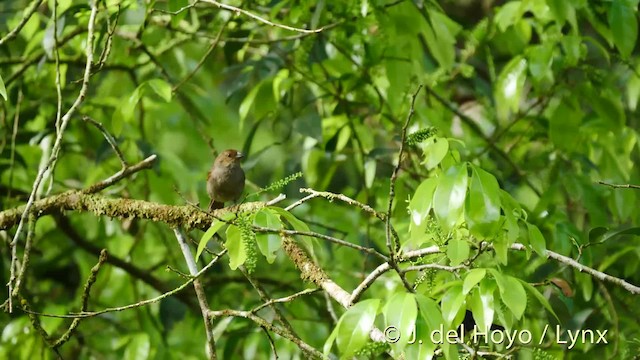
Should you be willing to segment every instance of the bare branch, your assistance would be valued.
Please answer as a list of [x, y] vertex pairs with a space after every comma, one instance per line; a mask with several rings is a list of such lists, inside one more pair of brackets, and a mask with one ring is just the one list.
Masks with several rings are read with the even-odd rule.
[[[28, 214], [36, 199], [37, 191], [47, 172], [52, 174], [60, 151], [64, 132], [69, 122], [75, 111], [85, 98], [88, 87], [91, 71], [93, 59], [93, 46], [95, 35], [94, 31], [96, 18], [98, 10], [97, 0], [90, 1], [91, 11], [88, 24], [88, 36], [85, 49], [87, 59], [81, 88], [75, 101], [62, 118], [61, 122], [52, 151], [46, 166], [40, 169], [33, 184], [29, 198], [20, 218], [16, 232], [10, 246], [16, 246]], [[13, 296], [9, 291], [9, 297]], [[9, 312], [12, 310], [10, 305]]]
[[243, 9], [229, 5], [221, 3], [217, 1], [213, 0], [200, 0], [203, 2], [211, 4], [223, 9], [231, 11], [236, 13], [240, 13], [265, 24], [275, 27], [287, 30], [308, 34], [314, 33], [318, 33], [324, 30], [324, 28], [322, 28], [311, 30], [293, 27], [286, 25], [275, 23], [263, 18]]
[[204, 289], [200, 280], [194, 277], [199, 273], [193, 256], [188, 244], [185, 236], [180, 229], [175, 228], [174, 233], [179, 244], [191, 276], [194, 276], [193, 284], [200, 307], [202, 312], [206, 335], [207, 336], [208, 354], [209, 359], [217, 359], [215, 340], [213, 334], [213, 328], [210, 320], [208, 314], [210, 310]]
[[277, 327], [250, 311], [241, 311], [228, 309], [226, 310], [209, 311], [208, 316], [212, 318], [231, 316], [245, 318], [254, 322], [260, 326], [283, 337], [297, 345], [300, 349], [318, 359], [324, 359], [323, 354], [297, 337], [288, 332], [286, 329]]
[[0, 46], [2, 46], [5, 42], [9, 41], [15, 37], [27, 23], [33, 14], [37, 11], [38, 7], [42, 4], [43, 0], [33, 0], [27, 9], [25, 9], [24, 14], [22, 18], [16, 27], [1, 39], [0, 40]]
[[123, 170], [127, 168], [128, 166], [127, 162], [118, 146], [117, 145], [115, 139], [106, 129], [103, 124], [95, 120], [88, 116], [82, 116], [83, 120], [90, 123], [99, 129], [102, 133], [106, 140], [112, 148], [116, 154], [122, 165]]
[[613, 184], [602, 181], [598, 181], [598, 184], [608, 186], [612, 188], [619, 188], [636, 189], [640, 189], [640, 185], [628, 184]]

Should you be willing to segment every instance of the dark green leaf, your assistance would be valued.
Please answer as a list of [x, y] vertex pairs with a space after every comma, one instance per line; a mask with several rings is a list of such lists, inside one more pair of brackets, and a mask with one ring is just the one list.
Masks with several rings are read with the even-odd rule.
[[500, 189], [497, 181], [494, 176], [483, 170], [472, 165], [472, 173], [471, 182], [469, 188], [469, 195], [467, 199], [465, 211], [465, 218], [471, 234], [481, 239], [490, 238], [494, 236], [500, 225], [500, 211], [501, 207], [500, 196]]
[[608, 13], [608, 18], [614, 43], [624, 58], [629, 57], [635, 47], [638, 35], [638, 28], [636, 6], [632, 6], [628, 0], [616, 0], [611, 2], [611, 6]]

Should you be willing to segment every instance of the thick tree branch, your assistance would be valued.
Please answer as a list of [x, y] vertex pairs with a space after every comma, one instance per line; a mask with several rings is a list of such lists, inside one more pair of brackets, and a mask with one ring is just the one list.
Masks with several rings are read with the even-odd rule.
[[[78, 191], [72, 190], [34, 202], [30, 211], [38, 217], [63, 211], [73, 211], [90, 212], [96, 215], [122, 219], [127, 218], [145, 219], [164, 223], [172, 227], [181, 226], [190, 229], [199, 229], [206, 230], [217, 216], [219, 217], [228, 212], [234, 212], [255, 211], [264, 207], [265, 202], [252, 202], [213, 211], [212, 213], [194, 211], [194, 207], [190, 205], [176, 206], [155, 203], [143, 200], [119, 198], [110, 198], [95, 194], [88, 194], [84, 191]], [[17, 224], [24, 209], [24, 205], [16, 208], [0, 212], [0, 230], [5, 230]]]

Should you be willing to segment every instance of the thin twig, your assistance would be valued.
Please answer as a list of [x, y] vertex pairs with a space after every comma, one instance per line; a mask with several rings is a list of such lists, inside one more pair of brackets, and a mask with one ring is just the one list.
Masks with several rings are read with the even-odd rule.
[[[290, 211], [295, 208], [301, 205], [305, 202], [309, 200], [319, 196], [320, 195], [314, 194], [310, 194], [299, 200], [293, 203], [286, 207], [285, 208], [286, 211]], [[303, 189], [299, 190], [302, 192]]]
[[349, 300], [349, 304], [353, 305], [357, 302], [361, 296], [373, 283], [378, 278], [392, 268], [387, 262], [386, 262], [380, 265], [365, 278], [354, 290], [351, 294]]
[[117, 10], [113, 26], [111, 26], [111, 22], [109, 16], [107, 16], [107, 37], [105, 42], [105, 46], [99, 58], [97, 67], [97, 71], [102, 70], [110, 53], [112, 46], [113, 35], [118, 24], [119, 19], [121, 12], [121, 6], [119, 2], [117, 5], [118, 10]]
[[[215, 38], [211, 42], [209, 47], [196, 65], [191, 72], [176, 84], [172, 87], [172, 92], [176, 92], [180, 87], [191, 79], [197, 72], [202, 66], [209, 56], [218, 45], [223, 34], [228, 24], [232, 21], [233, 17], [229, 17], [222, 25]], [[192, 5], [195, 6], [199, 1], [195, 1]]]
[[419, 85], [417, 89], [412, 96], [409, 112], [401, 132], [401, 140], [397, 163], [392, 173], [390, 180], [389, 198], [388, 203], [385, 221], [385, 226], [386, 244], [390, 253], [389, 260], [389, 264], [398, 274], [401, 279], [404, 286], [410, 292], [414, 292], [413, 288], [408, 282], [399, 268], [396, 261], [396, 255], [399, 250], [400, 245], [399, 242], [392, 237], [391, 222], [393, 203], [395, 196], [395, 186], [400, 168], [402, 163], [402, 157], [404, 153], [407, 129], [412, 118], [415, 112], [415, 103], [418, 95], [423, 86]]
[[81, 118], [85, 121], [90, 123], [99, 129], [102, 133], [106, 140], [112, 148], [116, 154], [121, 163], [123, 169], [127, 168], [128, 166], [127, 162], [117, 144], [115, 139], [106, 129], [103, 124], [95, 120], [88, 116], [84, 116]]
[[246, 269], [244, 265], [239, 267], [241, 272], [254, 288], [258, 293], [261, 299], [265, 302], [264, 306], [270, 306], [273, 311], [275, 315], [275, 320], [281, 323], [283, 327], [284, 327], [295, 336], [298, 336], [289, 322], [280, 310], [269, 296], [266, 291], [261, 285], [258, 280], [251, 276]]
[[[544, 254], [547, 258], [551, 258], [574, 268], [581, 272], [584, 272], [599, 280], [612, 283], [620, 286], [631, 293], [636, 295], [640, 294], [640, 287], [632, 284], [620, 278], [615, 277], [582, 264], [573, 259], [549, 250], [545, 250]], [[511, 249], [515, 250], [524, 251], [527, 247], [520, 243], [515, 243], [511, 245]]]
[[[16, 246], [18, 240], [21, 234], [26, 219], [32, 206], [36, 199], [36, 195], [39, 187], [44, 178], [46, 172], [49, 171], [52, 175], [61, 148], [63, 135], [68, 123], [78, 107], [83, 101], [87, 92], [93, 59], [93, 46], [95, 34], [95, 23], [98, 9], [96, 0], [90, 1], [91, 11], [88, 23], [88, 36], [85, 50], [87, 60], [83, 78], [82, 86], [76, 99], [65, 115], [61, 118], [60, 130], [57, 135], [49, 160], [44, 168], [40, 169], [33, 184], [29, 198], [22, 214], [15, 234], [10, 246]], [[9, 313], [12, 310], [10, 305]], [[11, 296], [11, 291], [8, 295]]]
[[608, 186], [612, 188], [619, 188], [636, 189], [640, 189], [640, 185], [628, 184], [613, 184], [602, 181], [598, 181], [598, 184]]
[[221, 3], [217, 1], [213, 0], [201, 0], [202, 2], [209, 3], [223, 9], [228, 10], [234, 12], [243, 14], [253, 19], [268, 25], [279, 28], [292, 31], [308, 34], [314, 33], [318, 33], [324, 30], [324, 28], [315, 29], [311, 30], [293, 27], [286, 25], [275, 23], [263, 18], [243, 9], [229, 5]]
[[332, 201], [336, 199], [340, 200], [350, 205], [355, 206], [373, 215], [384, 222], [386, 218], [386, 214], [377, 211], [368, 205], [363, 203], [361, 203], [342, 194], [328, 192], [322, 191], [318, 191], [308, 188], [301, 188], [300, 191], [302, 193], [307, 193], [312, 194], [300, 200], [301, 201], [308, 198], [312, 195], [315, 197], [322, 197]]
[[122, 169], [113, 175], [106, 179], [100, 182], [95, 184], [84, 190], [82, 192], [86, 194], [92, 194], [100, 191], [135, 173], [145, 169], [151, 168], [157, 158], [156, 154], [153, 154], [136, 164], [127, 167]]
[[[106, 249], [103, 249], [100, 254], [97, 264], [90, 270], [90, 274], [84, 287], [81, 300], [81, 312], [86, 311], [88, 307], [88, 303], [90, 295], [90, 291], [93, 285], [97, 279], [97, 275], [101, 267], [107, 259], [108, 255]], [[53, 349], [58, 348], [68, 341], [75, 330], [79, 324], [81, 320], [80, 318], [74, 318], [67, 331], [55, 342], [52, 345]]]
[[461, 269], [464, 269], [468, 267], [464, 265], [450, 266], [439, 264], [420, 264], [422, 265], [418, 265], [410, 266], [402, 270], [405, 273], [413, 271], [420, 271], [428, 269], [433, 269], [446, 271], [451, 272], [455, 272]]
[[[206, 295], [200, 279], [194, 278], [193, 284], [202, 313], [204, 322], [208, 348], [208, 355], [209, 359], [217, 359], [216, 348], [212, 325], [208, 315], [209, 311], [210, 311]], [[185, 236], [180, 229], [175, 228], [174, 233], [179, 244], [189, 271], [192, 276], [194, 276], [199, 273], [193, 256]]]
[[322, 353], [300, 339], [289, 333], [286, 329], [278, 327], [268, 322], [262, 318], [249, 311], [243, 311], [228, 309], [224, 310], [209, 311], [208, 316], [212, 318], [225, 317], [229, 316], [245, 318], [254, 322], [260, 326], [285, 338], [297, 345], [302, 350], [318, 359], [322, 359], [324, 358]]
[[89, 312], [87, 311], [76, 314], [60, 315], [40, 313], [32, 311], [28, 309], [22, 309], [27, 313], [33, 314], [46, 317], [59, 318], [68, 318], [72, 319], [93, 317], [107, 313], [115, 312], [119, 312], [148, 305], [159, 301], [175, 294], [181, 291], [187, 287], [215, 264], [219, 259], [223, 255], [228, 251], [225, 249], [213, 259], [194, 276], [192, 276], [184, 283], [178, 287], [170, 291], [164, 293], [156, 297], [124, 306], [102, 309], [104, 310]]
[[388, 261], [388, 257], [382, 254], [376, 250], [372, 248], [368, 248], [326, 235], [309, 231], [302, 231], [282, 229], [269, 228], [258, 226], [252, 226], [252, 229], [257, 232], [266, 233], [280, 234], [284, 234], [294, 236], [307, 236], [316, 238], [332, 242], [343, 246], [348, 247], [367, 253], [371, 254], [376, 256], [384, 261]]
[[30, 255], [33, 242], [33, 239], [35, 235], [35, 230], [36, 218], [34, 215], [30, 215], [27, 233], [27, 238], [25, 242], [25, 247], [22, 262], [19, 273], [15, 282], [15, 286], [12, 291], [13, 296], [17, 296], [21, 289], [21, 286], [24, 280], [28, 266], [30, 262]]
[[6, 42], [14, 38], [21, 30], [26, 24], [34, 13], [36, 12], [43, 0], [33, 0], [27, 9], [25, 9], [24, 14], [22, 18], [16, 27], [1, 39], [0, 40], [0, 47]]
[[314, 289], [306, 289], [299, 292], [286, 297], [276, 299], [272, 299], [258, 306], [253, 309], [249, 311], [252, 313], [256, 313], [265, 307], [270, 306], [277, 303], [281, 303], [290, 302], [299, 297], [306, 295], [315, 293], [319, 291], [319, 287]]

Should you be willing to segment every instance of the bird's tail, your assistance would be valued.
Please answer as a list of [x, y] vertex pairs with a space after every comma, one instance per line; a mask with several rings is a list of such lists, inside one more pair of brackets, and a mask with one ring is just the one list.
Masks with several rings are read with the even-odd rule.
[[209, 204], [208, 211], [210, 211], [218, 209], [223, 208], [224, 204], [225, 203], [219, 202], [218, 202], [212, 199]]

